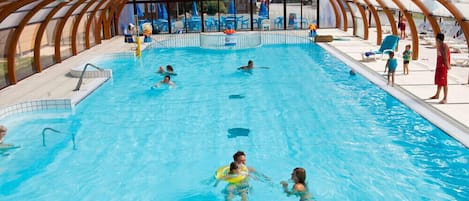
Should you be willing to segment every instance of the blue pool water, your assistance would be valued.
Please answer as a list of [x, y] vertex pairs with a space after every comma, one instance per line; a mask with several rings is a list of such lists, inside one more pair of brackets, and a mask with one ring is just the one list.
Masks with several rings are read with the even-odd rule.
[[[101, 61], [97, 65], [113, 69], [113, 78], [79, 104], [74, 111], [36, 112], [2, 119], [0, 123], [10, 127], [6, 141], [22, 146], [0, 155], [0, 200], [138, 200], [185, 201], [224, 200], [224, 182], [213, 188], [212, 176], [218, 167], [229, 164], [236, 150], [243, 150], [247, 155], [247, 164], [271, 178], [271, 182], [250, 180], [249, 201], [284, 200], [299, 200], [295, 197], [288, 197], [282, 192], [280, 181], [289, 179], [293, 167], [304, 167], [307, 172], [307, 183], [316, 200], [371, 200], [469, 200], [469, 150], [392, 97], [359, 75], [350, 76], [348, 67], [313, 44], [267, 45], [260, 48], [234, 51], [205, 50], [196, 48], [152, 49], [144, 51], [141, 59], [123, 56]], [[156, 71], [158, 66], [172, 64], [178, 75], [171, 78], [178, 85], [174, 88], [151, 88], [153, 84], [163, 78]], [[257, 68], [250, 73], [237, 71], [237, 67], [247, 64], [248, 59], [253, 59]], [[54, 128], [62, 133], [45, 132], [45, 147], [41, 133], [44, 128]]]

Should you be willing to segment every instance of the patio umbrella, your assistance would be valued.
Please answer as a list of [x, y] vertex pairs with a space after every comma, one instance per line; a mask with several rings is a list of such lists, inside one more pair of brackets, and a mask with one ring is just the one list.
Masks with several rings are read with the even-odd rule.
[[267, 18], [268, 13], [267, 8], [265, 2], [266, 1], [262, 1], [259, 12], [259, 16]]
[[231, 0], [228, 8], [228, 14], [232, 15], [236, 14], [236, 12], [235, 5], [233, 0]]
[[143, 17], [144, 15], [143, 11], [142, 10], [138, 4], [137, 6], [137, 16], [139, 17]]
[[192, 16], [198, 16], [197, 5], [195, 1], [193, 1], [192, 10]]
[[168, 19], [168, 15], [167, 10], [165, 6], [165, 3], [162, 3], [161, 7], [162, 13], [162, 19]]
[[162, 13], [162, 12], [161, 8], [160, 3], [157, 3], [157, 9], [158, 15], [158, 19], [162, 19], [163, 18]]

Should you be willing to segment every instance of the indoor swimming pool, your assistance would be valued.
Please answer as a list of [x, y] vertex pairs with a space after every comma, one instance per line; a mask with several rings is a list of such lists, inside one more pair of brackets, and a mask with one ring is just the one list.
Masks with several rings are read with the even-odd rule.
[[[191, 201], [224, 200], [224, 181], [215, 187], [213, 177], [216, 169], [230, 163], [235, 152], [241, 150], [247, 154], [247, 164], [268, 177], [268, 180], [250, 180], [249, 201], [284, 200], [300, 200], [294, 196], [287, 197], [281, 188], [280, 181], [289, 179], [293, 167], [306, 168], [308, 189], [317, 201], [336, 200], [364, 201], [387, 200], [469, 200], [469, 152], [467, 148], [387, 93], [359, 75], [350, 75], [348, 66], [323, 50], [314, 43], [285, 45], [264, 45], [258, 48], [239, 50], [215, 50], [195, 48], [154, 48], [143, 51], [141, 58], [122, 55], [111, 56], [99, 61], [98, 66], [112, 69], [113, 77], [85, 99], [71, 111], [53, 111], [31, 112], [0, 119], [2, 124], [9, 126], [7, 140], [22, 147], [0, 154], [0, 200], [134, 200]], [[159, 66], [173, 65], [177, 75], [170, 77], [176, 87], [153, 86], [164, 77], [156, 72]], [[253, 60], [255, 68], [251, 71], [239, 71], [238, 67], [247, 65], [248, 60]]]

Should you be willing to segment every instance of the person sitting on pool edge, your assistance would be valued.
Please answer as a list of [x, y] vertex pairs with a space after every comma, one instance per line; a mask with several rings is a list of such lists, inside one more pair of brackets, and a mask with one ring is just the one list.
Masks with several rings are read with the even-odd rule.
[[170, 76], [168, 75], [166, 75], [163, 80], [162, 80], [155, 84], [156, 87], [159, 87], [161, 83], [162, 84], [166, 84], [170, 86], [175, 86], [175, 85], [171, 80]]
[[239, 67], [238, 70], [249, 70], [254, 68], [254, 65], [252, 60], [249, 60], [248, 63], [248, 65], [246, 66]]

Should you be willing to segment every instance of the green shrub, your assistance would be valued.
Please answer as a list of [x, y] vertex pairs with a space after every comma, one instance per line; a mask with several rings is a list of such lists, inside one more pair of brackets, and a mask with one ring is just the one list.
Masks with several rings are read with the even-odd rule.
[[204, 13], [206, 13], [213, 16], [214, 15], [218, 12], [222, 13], [226, 13], [227, 10], [223, 2], [220, 2], [220, 4], [218, 7], [218, 2], [216, 1], [209, 1], [207, 2], [203, 2], [204, 9]]

